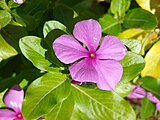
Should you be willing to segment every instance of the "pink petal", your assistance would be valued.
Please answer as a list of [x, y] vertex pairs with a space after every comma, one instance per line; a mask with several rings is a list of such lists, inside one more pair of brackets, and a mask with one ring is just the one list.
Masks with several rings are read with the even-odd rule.
[[154, 103], [160, 102], [159, 101], [152, 93], [148, 92], [147, 94], [147, 98]]
[[4, 97], [4, 103], [9, 107], [15, 110], [15, 112], [19, 113], [20, 112], [21, 112], [22, 103], [24, 98], [24, 91], [18, 86], [20, 85], [14, 85], [14, 86], [10, 88], [7, 92]]
[[160, 112], [160, 101], [158, 101], [156, 105], [157, 110]]
[[16, 117], [16, 113], [10, 110], [6, 109], [0, 109], [0, 120], [14, 120]]
[[105, 36], [101, 44], [99, 49], [97, 50], [96, 55], [97, 53], [97, 58], [102, 59], [110, 59], [119, 60], [123, 59], [126, 54], [127, 50], [125, 46], [123, 44], [118, 38], [114, 36], [108, 36], [110, 35], [106, 36]]
[[89, 56], [88, 55], [88, 51], [84, 48], [82, 46], [79, 42], [72, 37], [68, 35], [62, 35], [53, 42], [53, 48], [58, 59], [61, 61], [66, 64], [72, 63], [81, 58]]
[[101, 27], [99, 23], [95, 20], [89, 19], [91, 20], [84, 20], [77, 23], [74, 28], [73, 33], [76, 38], [87, 46], [90, 52], [95, 52], [98, 46], [99, 42], [101, 38]]
[[70, 75], [71, 73], [72, 79], [74, 79], [75, 81], [84, 82], [94, 82], [94, 83], [96, 82], [98, 78], [98, 74], [94, 66], [94, 60], [93, 60], [89, 58], [86, 58], [84, 59], [79, 62], [75, 63], [69, 67]]
[[147, 97], [146, 96], [147, 92], [142, 88], [141, 88], [139, 84], [137, 86], [133, 86], [132, 91], [127, 97], [128, 98], [136, 99], [141, 98]]
[[97, 84], [97, 85], [100, 89], [107, 90], [114, 90], [116, 86], [121, 79], [123, 71], [121, 64], [117, 61], [113, 60], [96, 60], [96, 67], [98, 72], [98, 76], [99, 78]]

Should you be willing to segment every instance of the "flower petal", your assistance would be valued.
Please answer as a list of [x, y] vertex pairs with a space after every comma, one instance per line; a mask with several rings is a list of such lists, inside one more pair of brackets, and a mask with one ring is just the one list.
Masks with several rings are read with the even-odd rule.
[[121, 64], [117, 61], [113, 60], [96, 60], [96, 67], [98, 72], [98, 76], [99, 78], [97, 84], [97, 85], [100, 89], [107, 90], [114, 90], [116, 86], [121, 79], [123, 71]]
[[160, 101], [152, 94], [153, 93], [148, 92], [147, 95], [147, 97], [151, 102], [156, 103]]
[[74, 28], [73, 33], [76, 38], [87, 46], [90, 52], [95, 52], [98, 46], [99, 42], [101, 38], [101, 27], [99, 23], [95, 20], [89, 19], [91, 20], [84, 20], [77, 23]]
[[156, 107], [159, 112], [160, 112], [160, 101], [156, 103]]
[[16, 113], [10, 110], [6, 109], [0, 109], [0, 120], [14, 120], [16, 117]]
[[58, 59], [61, 61], [66, 64], [72, 63], [81, 58], [89, 56], [88, 55], [88, 51], [84, 48], [82, 46], [79, 42], [72, 37], [68, 35], [62, 35], [53, 42], [53, 48]]
[[126, 97], [128, 98], [135, 99], [142, 98], [146, 97], [147, 92], [142, 88], [141, 88], [139, 84], [137, 86], [133, 86], [132, 88], [132, 92]]
[[110, 35], [106, 36], [105, 36], [101, 44], [99, 49], [98, 49], [96, 53], [97, 57], [97, 58], [102, 59], [110, 59], [119, 60], [123, 59], [123, 58], [126, 54], [127, 50], [125, 46], [123, 44], [118, 38], [114, 36], [108, 36]]
[[97, 82], [98, 76], [98, 74], [94, 66], [94, 60], [93, 60], [89, 58], [86, 58], [84, 59], [79, 62], [75, 63], [69, 67], [69, 69], [72, 79], [76, 80], [74, 81], [85, 82], [95, 82], [93, 83]]
[[4, 97], [4, 102], [6, 105], [14, 110], [18, 113], [19, 112], [21, 112], [22, 103], [24, 98], [24, 91], [18, 86], [20, 85], [14, 85], [14, 86], [10, 88], [7, 92]]

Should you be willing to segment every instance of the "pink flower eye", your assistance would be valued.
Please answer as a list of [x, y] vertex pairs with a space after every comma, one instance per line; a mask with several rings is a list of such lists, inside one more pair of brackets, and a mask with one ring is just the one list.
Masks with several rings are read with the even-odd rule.
[[90, 53], [89, 57], [91, 58], [95, 58], [96, 57], [95, 53]]
[[23, 117], [21, 113], [18, 113], [17, 116], [18, 119], [22, 119]]

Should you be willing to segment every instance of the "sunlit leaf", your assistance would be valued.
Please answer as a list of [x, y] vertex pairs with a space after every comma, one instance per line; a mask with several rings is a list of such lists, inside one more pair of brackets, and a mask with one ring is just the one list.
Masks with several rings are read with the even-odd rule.
[[108, 34], [112, 35], [116, 35], [121, 32], [121, 24], [117, 21], [119, 20], [117, 20], [110, 15], [109, 14], [105, 14], [102, 18], [99, 19], [100, 25], [101, 23], [102, 31], [102, 32]]
[[66, 26], [65, 26], [61, 23], [57, 21], [49, 21], [45, 23], [43, 29], [43, 34], [45, 38], [49, 32], [55, 29], [59, 29], [67, 33], [67, 29]]
[[157, 43], [153, 45], [153, 46], [147, 53], [145, 57], [145, 63], [146, 61], [145, 67], [141, 73], [142, 77], [146, 76], [150, 76], [156, 78], [160, 78], [160, 56], [159, 58], [160, 54], [160, 49], [159, 51], [160, 45], [160, 41], [157, 42]]
[[122, 32], [117, 36], [122, 39], [123, 38], [132, 38], [142, 33], [143, 31], [144, 33], [144, 30], [139, 28], [130, 28], [132, 29], [128, 29]]
[[150, 11], [148, 12], [152, 12], [150, 6], [150, 1], [152, 0], [136, 0], [136, 1], [140, 7], [144, 9]]
[[0, 58], [2, 59], [6, 59], [13, 56], [17, 55], [17, 51], [5, 41], [3, 37], [0, 35]]
[[135, 78], [138, 74], [140, 74], [141, 71], [144, 67], [144, 61], [143, 57], [135, 53], [131, 52], [128, 51], [126, 56], [125, 56], [123, 60], [120, 61], [121, 65], [122, 63], [123, 69], [123, 74], [121, 82], [122, 81], [126, 83], [130, 81]]
[[71, 116], [73, 111], [74, 105], [73, 95], [71, 94], [67, 97], [69, 98], [67, 98], [63, 101], [55, 105], [55, 107], [49, 112], [45, 118], [47, 120], [70, 120]]
[[68, 97], [70, 89], [70, 85], [68, 80], [66, 80], [66, 75], [64, 75], [60, 73], [56, 72], [58, 73], [48, 73], [34, 81], [29, 87], [27, 90], [25, 98], [23, 105], [23, 114], [25, 118], [25, 120], [30, 120], [41, 117], [42, 116], [48, 113], [57, 105]]
[[46, 51], [48, 51], [42, 47], [41, 44], [42, 40], [41, 42], [41, 38], [33, 36], [28, 36], [21, 38], [19, 45], [20, 45], [20, 48], [24, 56], [32, 62], [34, 66], [35, 66], [41, 70], [46, 71], [56, 71], [60, 69], [52, 67], [52, 63], [48, 60], [47, 60], [45, 56], [46, 55]]
[[125, 15], [125, 13], [128, 9], [130, 5], [131, 0], [112, 0], [111, 3], [111, 12], [117, 16], [121, 16], [120, 17]]
[[139, 54], [142, 48], [142, 44], [141, 41], [134, 39], [121, 39], [124, 45], [128, 47], [131, 51], [136, 53]]
[[4, 10], [0, 10], [0, 29], [4, 27], [8, 24], [9, 24], [12, 18], [10, 13]]
[[[134, 120], [136, 119], [135, 114], [130, 105], [123, 99], [115, 93], [107, 91], [103, 91], [98, 89], [89, 89], [77, 86], [78, 85], [72, 85], [72, 89], [75, 101], [75, 103], [77, 107], [81, 113], [80, 115], [82, 119], [89, 120]], [[117, 109], [118, 108], [120, 109]], [[131, 114], [128, 114], [129, 113]]]

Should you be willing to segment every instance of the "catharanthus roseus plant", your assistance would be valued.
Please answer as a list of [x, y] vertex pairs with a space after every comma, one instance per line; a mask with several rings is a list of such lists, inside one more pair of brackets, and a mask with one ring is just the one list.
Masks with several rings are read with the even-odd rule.
[[[119, 60], [123, 59], [126, 54], [127, 50], [126, 48], [118, 38], [114, 36], [110, 36], [110, 35], [106, 36], [102, 39], [102, 43], [100, 44], [100, 42], [102, 35], [101, 27], [99, 23], [95, 20], [89, 19], [91, 20], [85, 20], [78, 22], [75, 26], [73, 30], [73, 33], [74, 37], [67, 35], [63, 35], [56, 39], [53, 43], [53, 48], [58, 59], [64, 63], [66, 64], [70, 64], [69, 69], [72, 79], [79, 82], [91, 82], [96, 83], [99, 88], [101, 89], [108, 90], [113, 90], [121, 79], [123, 71], [122, 65], [118, 62]], [[82, 43], [87, 47], [86, 49], [80, 44]], [[100, 47], [98, 49], [99, 43]]]

